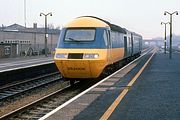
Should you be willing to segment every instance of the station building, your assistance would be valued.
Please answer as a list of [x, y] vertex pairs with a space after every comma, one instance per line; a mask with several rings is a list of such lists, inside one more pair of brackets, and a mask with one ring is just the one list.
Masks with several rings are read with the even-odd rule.
[[[4, 26], [0, 27], [0, 58], [5, 57], [23, 56], [28, 55], [35, 55], [44, 54], [45, 38], [45, 29], [43, 28], [37, 28], [37, 24], [34, 24], [32, 28], [27, 28], [23, 26], [16, 24], [15, 24], [5, 27]], [[48, 36], [47, 41], [48, 52], [50, 53], [56, 48], [56, 44], [57, 44], [60, 32], [60, 30], [58, 29], [49, 29], [48, 27], [47, 32]], [[10, 55], [6, 55], [6, 52], [5, 52], [10, 46]]]

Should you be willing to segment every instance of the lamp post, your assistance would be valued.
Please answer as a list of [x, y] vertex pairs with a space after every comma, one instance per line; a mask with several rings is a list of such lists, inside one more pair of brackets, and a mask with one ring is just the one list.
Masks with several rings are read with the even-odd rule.
[[170, 48], [169, 53], [170, 51], [170, 56], [169, 56], [171, 60], [172, 56], [172, 15], [174, 14], [178, 15], [178, 12], [176, 11], [172, 13], [170, 13], [166, 11], [165, 10], [164, 15], [169, 14], [170, 16]]
[[166, 25], [171, 23], [169, 22], [166, 23], [162, 22], [161, 23], [162, 26], [164, 23], [165, 27], [165, 31], [164, 44], [164, 51], [166, 55], [166, 42], [167, 44], [166, 35]]
[[40, 13], [40, 16], [44, 15], [45, 17], [45, 47], [44, 49], [45, 53], [46, 58], [47, 56], [47, 36], [48, 38], [47, 29], [47, 17], [48, 15], [52, 16], [52, 15], [51, 11], [50, 13], [44, 14], [45, 13]]
[[25, 29], [26, 27], [26, 0], [24, 0], [24, 19]]

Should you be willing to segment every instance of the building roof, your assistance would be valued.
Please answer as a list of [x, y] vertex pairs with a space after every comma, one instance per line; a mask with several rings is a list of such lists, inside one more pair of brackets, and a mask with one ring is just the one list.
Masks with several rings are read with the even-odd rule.
[[[3, 27], [5, 26], [1, 27], [0, 26], [0, 31], [11, 32], [15, 32], [30, 33], [35, 33], [44, 34], [45, 33], [45, 29], [43, 28], [27, 28], [18, 24], [14, 23], [16, 24], [9, 25], [11, 26]], [[60, 32], [60, 30], [58, 29], [49, 29], [48, 27], [47, 32], [47, 33], [52, 34], [59, 34]]]
[[13, 24], [9, 26], [8, 25], [5, 29], [15, 30], [24, 29], [25, 29], [25, 27], [15, 23], [16, 24]]

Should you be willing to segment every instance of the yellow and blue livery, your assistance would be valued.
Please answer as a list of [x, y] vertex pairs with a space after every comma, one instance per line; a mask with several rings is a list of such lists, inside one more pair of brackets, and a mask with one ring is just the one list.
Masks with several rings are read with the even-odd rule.
[[142, 38], [140, 35], [136, 34], [118, 26], [96, 17], [90, 16], [82, 16], [84, 17], [79, 17], [73, 20], [67, 24], [62, 28], [54, 57], [55, 63], [64, 78], [74, 79], [91, 78], [96, 78], [105, 73], [111, 68], [116, 68], [122, 65], [122, 63], [133, 56], [139, 56], [141, 52], [142, 46]]

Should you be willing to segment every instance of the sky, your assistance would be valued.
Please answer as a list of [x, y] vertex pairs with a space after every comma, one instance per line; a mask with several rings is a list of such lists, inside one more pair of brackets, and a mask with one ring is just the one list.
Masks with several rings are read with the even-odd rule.
[[[173, 15], [173, 33], [180, 36], [180, 0], [0, 0], [1, 5], [0, 10], [0, 25], [8, 26], [15, 23], [25, 26], [24, 15], [24, 1], [26, 1], [26, 27], [32, 27], [33, 23], [37, 23], [40, 27], [44, 26], [44, 17], [39, 16], [41, 12], [46, 13], [52, 12], [53, 16], [48, 16], [48, 24], [52, 24], [56, 27], [62, 26], [68, 22], [79, 16], [90, 15], [94, 16], [99, 17], [134, 32], [138, 33], [142, 35], [144, 39], [149, 39], [159, 37], [164, 37], [164, 26], [159, 23], [164, 22], [168, 22], [171, 16], [168, 15], [164, 16], [164, 11], [172, 12], [177, 11], [179, 12], [179, 15]], [[169, 32], [169, 27], [167, 27], [167, 35]]]

